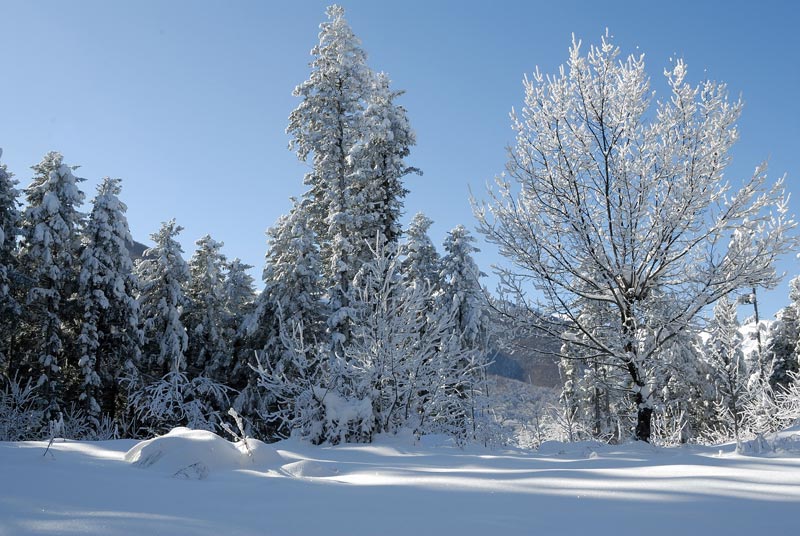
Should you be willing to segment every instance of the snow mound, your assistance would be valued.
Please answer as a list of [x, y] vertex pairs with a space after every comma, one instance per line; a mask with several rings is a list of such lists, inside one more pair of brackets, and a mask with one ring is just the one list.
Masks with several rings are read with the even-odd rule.
[[336, 476], [340, 473], [339, 468], [334, 464], [322, 463], [311, 460], [301, 460], [296, 462], [290, 463], [283, 465], [281, 469], [288, 475], [299, 478], [316, 478]]
[[763, 436], [759, 435], [754, 439], [741, 442], [736, 449], [737, 454], [748, 456], [762, 456], [779, 457], [783, 456], [794, 457], [800, 455], [800, 425], [796, 425], [785, 430]]
[[537, 450], [538, 454], [545, 456], [558, 456], [582, 458], [593, 458], [597, 457], [597, 452], [605, 449], [607, 444], [596, 441], [577, 441], [573, 443], [557, 441], [546, 441], [541, 444]]
[[279, 463], [283, 461], [275, 449], [257, 440], [248, 439], [246, 447], [244, 442], [232, 443], [209, 431], [190, 429], [181, 427], [171, 430], [168, 434], [138, 443], [125, 453], [124, 460], [139, 468], [149, 469], [181, 479], [203, 480], [212, 472], [248, 468]]

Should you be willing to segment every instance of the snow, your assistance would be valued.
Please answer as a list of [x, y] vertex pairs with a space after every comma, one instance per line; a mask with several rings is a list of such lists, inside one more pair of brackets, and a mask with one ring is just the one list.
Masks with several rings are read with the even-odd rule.
[[[611, 446], [593, 442], [544, 444], [539, 452], [515, 449], [493, 450], [473, 446], [461, 449], [438, 437], [416, 442], [411, 435], [381, 436], [371, 445], [314, 446], [294, 439], [270, 445], [250, 440], [251, 456], [242, 443], [231, 443], [210, 432], [178, 428], [164, 436], [141, 442], [126, 440], [102, 442], [55, 441], [45, 457], [46, 442], [0, 443], [0, 471], [4, 484], [0, 493], [0, 534], [273, 534], [277, 535], [342, 534], [458, 534], [463, 536], [494, 534], [718, 534], [795, 533], [800, 494], [800, 429], [794, 428], [767, 440], [781, 446], [765, 456], [737, 455], [735, 445], [663, 449], [640, 443]], [[204, 469], [181, 471], [200, 463]]]

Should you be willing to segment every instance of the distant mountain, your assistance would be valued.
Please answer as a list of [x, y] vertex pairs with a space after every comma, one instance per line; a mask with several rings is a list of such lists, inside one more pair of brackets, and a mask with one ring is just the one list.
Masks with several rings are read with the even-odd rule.
[[536, 386], [551, 388], [562, 386], [556, 354], [560, 351], [561, 343], [558, 338], [541, 330], [534, 330], [529, 333], [506, 344], [504, 349], [495, 351], [490, 357], [493, 362], [487, 371], [491, 374], [529, 383]]

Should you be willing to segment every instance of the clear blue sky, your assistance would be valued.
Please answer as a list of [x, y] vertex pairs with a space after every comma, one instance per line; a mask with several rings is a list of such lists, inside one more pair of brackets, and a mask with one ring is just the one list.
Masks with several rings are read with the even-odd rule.
[[[266, 246], [264, 232], [290, 206], [289, 197], [303, 193], [302, 177], [306, 169], [287, 148], [286, 124], [289, 113], [299, 103], [290, 93], [308, 74], [309, 51], [315, 43], [327, 2], [309, 1], [0, 1], [0, 141], [4, 161], [25, 187], [30, 182], [30, 167], [50, 149], [62, 152], [67, 163], [80, 165], [88, 200], [102, 176], [121, 177], [132, 234], [145, 243], [161, 222], [173, 217], [184, 227], [183, 244], [189, 258], [195, 240], [207, 233], [226, 243], [225, 253], [255, 265], [254, 274], [259, 280]], [[507, 113], [522, 101], [522, 77], [539, 65], [544, 72], [554, 72], [565, 60], [573, 31], [585, 44], [596, 43], [608, 27], [625, 54], [644, 51], [655, 89], [662, 89], [661, 74], [672, 56], [685, 58], [692, 82], [708, 78], [725, 81], [733, 95], [741, 94], [746, 104], [740, 124], [741, 135], [728, 176], [733, 180], [750, 174], [757, 163], [768, 158], [773, 178], [787, 172], [793, 212], [800, 213], [800, 6], [793, 1], [547, 2], [414, 1], [399, 2], [343, 1], [347, 17], [369, 55], [370, 67], [388, 72], [395, 88], [408, 91], [402, 99], [419, 140], [408, 162], [425, 170], [423, 176], [408, 178], [407, 219], [420, 209], [436, 221], [432, 236], [439, 245], [448, 229], [460, 223], [475, 227], [469, 204], [469, 188], [482, 197], [485, 183], [504, 170], [506, 145], [513, 140]], [[765, 316], [770, 316], [787, 301], [785, 286], [766, 297]], [[499, 260], [489, 246], [477, 257], [484, 271]], [[780, 268], [791, 276], [800, 273], [797, 259], [786, 259]]]

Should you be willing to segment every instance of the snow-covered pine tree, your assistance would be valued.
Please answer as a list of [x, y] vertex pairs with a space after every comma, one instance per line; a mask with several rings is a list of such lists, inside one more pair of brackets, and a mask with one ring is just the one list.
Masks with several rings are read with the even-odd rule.
[[30, 379], [38, 385], [38, 392], [51, 418], [55, 417], [61, 406], [65, 380], [73, 376], [77, 377], [77, 360], [68, 362], [70, 341], [75, 339], [76, 326], [79, 319], [74, 298], [78, 285], [78, 260], [80, 248], [80, 229], [83, 223], [83, 215], [77, 210], [85, 198], [77, 184], [84, 179], [76, 178], [72, 168], [63, 163], [63, 156], [56, 152], [49, 152], [40, 163], [32, 167], [34, 174], [32, 182], [25, 190], [26, 207], [22, 220], [21, 265], [30, 284], [26, 302], [27, 319], [23, 334], [26, 351], [20, 353], [22, 361], [12, 365], [20, 374], [21, 379]]
[[91, 213], [83, 233], [84, 248], [80, 256], [80, 264], [78, 300], [82, 318], [78, 340], [80, 352], [78, 363], [82, 380], [79, 399], [96, 427], [102, 414], [114, 419], [120, 403], [120, 381], [123, 375], [132, 371], [139, 360], [142, 338], [139, 326], [138, 283], [127, 247], [132, 241], [126, 216], [127, 206], [119, 199], [121, 180], [106, 177], [98, 188]]
[[712, 375], [717, 391], [717, 401], [723, 413], [720, 419], [732, 428], [734, 438], [738, 441], [740, 437], [745, 405], [747, 401], [747, 384], [749, 376], [745, 363], [742, 347], [743, 338], [740, 332], [735, 303], [724, 296], [714, 307], [714, 316], [709, 326], [709, 338], [706, 344], [705, 358], [711, 366]]
[[486, 352], [489, 344], [489, 318], [485, 295], [480, 283], [480, 278], [484, 276], [471, 255], [480, 250], [473, 245], [475, 240], [463, 225], [459, 225], [450, 231], [445, 239], [444, 246], [445, 254], [442, 258], [440, 278], [442, 287], [442, 305], [453, 313], [464, 348]]
[[144, 344], [139, 370], [146, 382], [159, 378], [172, 371], [179, 372], [186, 370], [186, 353], [188, 342], [188, 336], [181, 317], [187, 302], [184, 290], [190, 276], [188, 265], [182, 256], [183, 250], [176, 238], [183, 229], [174, 219], [163, 223], [159, 231], [150, 236], [155, 245], [146, 251], [136, 265], [136, 273], [138, 277], [140, 289], [139, 300], [140, 316], [143, 328]]
[[253, 266], [243, 263], [240, 258], [235, 258], [227, 264], [227, 269], [223, 287], [224, 302], [228, 320], [225, 337], [232, 346], [238, 339], [238, 334], [247, 316], [251, 314], [255, 306], [256, 294], [253, 277], [248, 272]]
[[[704, 347], [702, 341], [694, 330], [687, 330], [674, 338], [671, 343], [663, 347], [658, 361], [649, 375], [653, 380], [653, 395], [656, 400], [654, 422], [654, 437], [662, 444], [682, 444], [699, 437], [710, 437], [709, 431], [717, 432], [719, 428], [719, 408], [715, 404], [717, 393], [716, 386], [708, 380], [714, 378], [711, 366], [703, 359]], [[636, 409], [631, 400], [626, 412], [631, 418], [637, 414]], [[631, 384], [629, 375], [613, 366], [624, 380]]]
[[440, 277], [441, 273], [440, 257], [428, 233], [433, 221], [421, 212], [415, 215], [404, 234], [404, 241], [400, 247], [401, 263], [401, 272], [408, 286], [421, 287], [430, 290], [431, 296], [439, 290], [441, 283]]
[[[267, 411], [285, 416], [285, 420], [293, 420], [295, 400], [288, 396], [276, 397], [257, 386], [259, 379], [248, 365], [257, 366], [254, 352], [258, 353], [263, 367], [285, 377], [289, 383], [296, 377], [308, 378], [316, 375], [317, 370], [299, 370], [298, 367], [319, 368], [319, 352], [317, 346], [323, 335], [325, 312], [320, 289], [321, 266], [316, 237], [306, 217], [308, 200], [295, 205], [288, 215], [282, 217], [267, 232], [269, 247], [262, 276], [265, 287], [256, 299], [254, 312], [247, 317], [243, 327], [246, 355], [240, 357], [237, 376], [247, 377], [246, 386], [237, 402], [240, 411], [254, 421], [258, 413]], [[276, 422], [260, 432], [268, 436], [288, 434], [286, 422]], [[297, 329], [303, 332], [303, 343], [292, 340]], [[280, 404], [281, 408], [267, 408], [271, 404]]]
[[[453, 390], [454, 395], [462, 399], [474, 399], [473, 390], [485, 380], [485, 367], [481, 366], [475, 367], [474, 355], [478, 356], [479, 363], [485, 361], [489, 349], [490, 327], [487, 303], [479, 278], [483, 276], [471, 254], [480, 251], [473, 245], [474, 239], [463, 225], [459, 225], [450, 231], [444, 241], [445, 254], [442, 258], [440, 275], [442, 290], [440, 296], [441, 308], [452, 315], [454, 322], [453, 326], [461, 349], [465, 352], [475, 352], [472, 359], [462, 359], [453, 365], [458, 369], [473, 370], [483, 375], [472, 378], [471, 382], [452, 383], [448, 388]], [[464, 415], [465, 420], [475, 421], [475, 407], [470, 406], [471, 415]]]
[[399, 233], [398, 219], [406, 191], [400, 182], [402, 176], [412, 170], [402, 162], [414, 140], [403, 109], [393, 102], [400, 93], [389, 90], [386, 76], [376, 76], [367, 66], [365, 53], [344, 17], [344, 9], [335, 5], [327, 9], [329, 21], [322, 24], [318, 45], [312, 49], [311, 75], [293, 93], [303, 100], [290, 115], [287, 131], [292, 137], [290, 147], [303, 162], [311, 158], [312, 170], [304, 177], [309, 190], [305, 196], [305, 209], [310, 228], [316, 233], [320, 248], [324, 280], [330, 311], [328, 326], [332, 351], [340, 353], [351, 335], [352, 315], [350, 285], [361, 265], [372, 257], [369, 248], [378, 235], [384, 240], [395, 240]]
[[361, 199], [367, 209], [360, 235], [371, 244], [377, 238], [393, 245], [398, 239], [401, 232], [400, 219], [402, 215], [403, 200], [408, 192], [402, 182], [402, 177], [410, 173], [422, 173], [416, 168], [407, 166], [403, 159], [410, 154], [410, 148], [417, 142], [403, 107], [393, 101], [405, 92], [391, 89], [388, 74], [378, 73], [372, 80], [371, 90], [367, 97], [363, 120], [364, 141], [353, 148], [350, 158], [354, 161], [355, 179], [362, 184]]
[[771, 325], [764, 358], [767, 364], [771, 364], [769, 382], [775, 392], [788, 387], [794, 380], [792, 373], [796, 374], [800, 368], [800, 351], [800, 299], [800, 275], [790, 281], [790, 304], [780, 310], [777, 314], [777, 320]]
[[230, 322], [228, 315], [225, 291], [225, 269], [227, 262], [221, 251], [223, 244], [206, 235], [196, 242], [197, 248], [189, 262], [190, 276], [186, 286], [187, 307], [184, 313], [184, 323], [188, 332], [187, 369], [191, 376], [203, 375], [217, 381], [226, 381], [231, 371], [232, 363], [231, 346], [225, 331]]
[[243, 327], [248, 317], [253, 313], [255, 306], [256, 294], [253, 277], [247, 271], [253, 267], [242, 262], [238, 257], [227, 263], [227, 269], [223, 287], [223, 294], [227, 321], [224, 332], [224, 337], [231, 351], [232, 362], [227, 384], [237, 390], [241, 390], [244, 386], [243, 382], [237, 382], [237, 372], [243, 369], [241, 361], [244, 357], [246, 363], [246, 342]]
[[582, 332], [577, 324], [570, 326], [564, 336], [561, 350], [560, 369], [564, 383], [560, 400], [560, 421], [563, 436], [576, 440], [587, 436], [606, 441], [625, 439], [630, 423], [624, 416], [628, 413], [630, 386], [614, 367], [610, 366], [591, 349], [591, 340], [607, 340], [618, 328], [614, 317], [604, 305], [588, 301], [583, 303], [579, 316], [583, 325], [592, 326], [589, 332]]
[[[3, 320], [0, 324], [0, 376], [8, 371], [8, 356], [13, 345], [12, 341], [19, 323], [22, 311], [19, 303], [21, 287], [17, 264], [18, 237], [20, 233], [20, 214], [18, 208], [18, 202], [19, 192], [16, 187], [18, 183], [7, 169], [6, 164], [0, 164], [0, 316]], [[0, 157], [2, 157], [2, 148], [0, 148]]]

